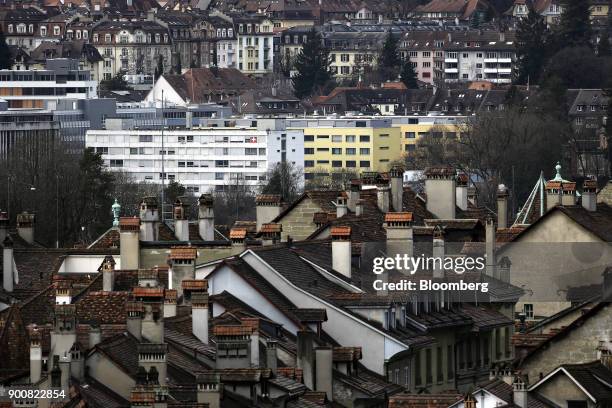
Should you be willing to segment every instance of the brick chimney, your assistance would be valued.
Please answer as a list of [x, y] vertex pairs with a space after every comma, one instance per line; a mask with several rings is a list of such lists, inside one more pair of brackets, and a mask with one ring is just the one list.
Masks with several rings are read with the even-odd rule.
[[[217, 352], [216, 369], [235, 368], [249, 368], [251, 365], [251, 340], [252, 328], [244, 325], [215, 325], [213, 331], [216, 338], [216, 346]], [[226, 350], [232, 350], [236, 354], [230, 355]]]
[[347, 205], [350, 211], [356, 212], [357, 201], [358, 202], [360, 198], [360, 192], [361, 184], [359, 179], [352, 179], [350, 184], [350, 188], [347, 195], [348, 197], [347, 201]]
[[457, 175], [455, 192], [456, 198], [456, 205], [463, 211], [467, 210], [468, 206], [468, 182], [469, 180], [467, 174], [461, 173]]
[[203, 404], [209, 408], [220, 408], [221, 406], [220, 402], [222, 393], [222, 385], [220, 381], [220, 374], [213, 371], [205, 372], [197, 374], [196, 378], [197, 390], [197, 404]]
[[331, 228], [332, 248], [332, 266], [334, 270], [351, 279], [351, 267], [352, 254], [351, 243], [351, 227], [345, 226], [336, 226]]
[[122, 270], [135, 270], [139, 268], [140, 262], [140, 245], [139, 241], [140, 227], [140, 219], [135, 217], [121, 217], [119, 222], [120, 238], [120, 261]]
[[347, 214], [348, 212], [347, 197], [344, 196], [344, 194], [340, 194], [337, 198], [336, 203], [336, 218], [340, 218]]
[[25, 212], [17, 215], [17, 231], [19, 236], [25, 241], [30, 244], [34, 244], [34, 236], [35, 214]]
[[274, 223], [264, 223], [259, 231], [263, 242], [263, 246], [279, 243], [281, 240], [282, 224]]
[[333, 358], [333, 354], [332, 347], [326, 346], [320, 346], [315, 348], [315, 390], [321, 392], [325, 392], [328, 400], [333, 401], [333, 380], [332, 376]]
[[245, 248], [245, 244], [247, 233], [247, 228], [232, 228], [230, 231], [230, 239], [232, 243], [232, 247], [237, 248], [241, 252]]
[[427, 197], [427, 201], [426, 205], [427, 209], [438, 218], [443, 219], [456, 219], [456, 185], [455, 168], [447, 166], [438, 166], [436, 167], [429, 167], [425, 172], [426, 177], [425, 184], [425, 189]]
[[516, 376], [512, 385], [513, 387], [513, 400], [516, 405], [521, 408], [528, 408], [528, 384], [526, 379], [521, 375]]
[[581, 199], [583, 208], [584, 208], [588, 211], [592, 212], [597, 210], [597, 181], [589, 179], [584, 181], [583, 186], [582, 197]]
[[3, 287], [6, 292], [12, 292], [14, 289], [14, 273], [16, 270], [13, 254], [13, 242], [9, 235], [7, 235], [3, 242]]
[[177, 291], [173, 289], [166, 289], [164, 292], [164, 306], [163, 310], [164, 318], [175, 317], [177, 313]]
[[297, 336], [297, 367], [303, 370], [303, 379], [304, 385], [310, 389], [315, 389], [315, 356], [314, 343], [315, 333], [310, 331], [298, 331]]
[[192, 294], [191, 302], [192, 310], [192, 332], [202, 343], [209, 344], [209, 294], [204, 290], [203, 292], [196, 292]]
[[444, 278], [445, 274], [444, 267], [445, 248], [444, 231], [440, 225], [435, 225], [433, 233], [433, 247], [432, 254], [433, 258], [439, 261], [434, 262], [434, 266], [433, 275], [434, 278]]
[[181, 298], [183, 294], [183, 288], [181, 284], [183, 280], [191, 280], [195, 279], [195, 262], [197, 255], [197, 249], [194, 247], [185, 246], [187, 247], [171, 247], [168, 259], [168, 263], [170, 267], [169, 274], [170, 275], [169, 280], [171, 285], [170, 289], [177, 289], [177, 298]]
[[496, 194], [497, 198], [497, 228], [508, 228], [508, 196], [509, 196], [507, 187], [503, 184], [499, 184]]
[[138, 343], [138, 366], [143, 368], [148, 372], [149, 382], [155, 383], [155, 380], [151, 374], [156, 373], [158, 383], [163, 386], [167, 385], [167, 359], [168, 345], [160, 343]]
[[29, 327], [30, 349], [30, 383], [35, 384], [41, 379], [42, 367], [42, 357], [41, 334], [35, 324]]
[[174, 229], [176, 240], [185, 242], [189, 240], [189, 230], [188, 211], [188, 207], [178, 198], [174, 203], [173, 207]]
[[388, 257], [395, 257], [397, 254], [401, 256], [406, 255], [410, 257], [413, 255], [413, 231], [412, 226], [413, 214], [410, 212], [395, 212], [385, 214], [385, 220], [384, 227], [386, 230], [387, 239], [386, 240], [386, 249]]
[[139, 215], [141, 223], [140, 226], [140, 235], [139, 239], [142, 241], [158, 241], [158, 231], [159, 217], [158, 202], [156, 197], [150, 197], [144, 197], [140, 204]]
[[55, 304], [72, 304], [72, 284], [70, 280], [62, 279], [58, 279], [54, 281], [55, 297]]
[[99, 273], [102, 273], [103, 279], [103, 292], [112, 292], [114, 288], [115, 263], [115, 261], [112, 255], [107, 255], [98, 269]]
[[399, 166], [393, 166], [389, 172], [391, 193], [391, 200], [393, 211], [397, 212], [401, 212], [403, 208], [403, 179], [404, 169]]
[[135, 287], [132, 291], [132, 295], [136, 301], [142, 301], [141, 337], [152, 343], [161, 344], [164, 340], [163, 304], [164, 294], [164, 289], [160, 287]]
[[390, 211], [390, 194], [391, 190], [388, 184], [381, 184], [377, 186], [377, 206], [381, 212], [386, 213]]
[[495, 277], [496, 275], [496, 258], [495, 254], [496, 236], [496, 228], [494, 219], [490, 216], [487, 216], [485, 223], [485, 244], [486, 266], [486, 273], [488, 276]]
[[4, 241], [8, 235], [8, 231], [9, 221], [8, 213], [3, 211], [0, 211], [0, 243], [4, 242]]
[[214, 224], [214, 210], [213, 208], [214, 202], [212, 194], [203, 194], [199, 197], [198, 204], [198, 218], [199, 234], [202, 240], [207, 241], [213, 241], [215, 237]]
[[256, 196], [256, 228], [258, 232], [261, 229], [262, 225], [271, 222], [279, 215], [282, 209], [282, 199], [280, 195], [274, 194], [261, 194]]

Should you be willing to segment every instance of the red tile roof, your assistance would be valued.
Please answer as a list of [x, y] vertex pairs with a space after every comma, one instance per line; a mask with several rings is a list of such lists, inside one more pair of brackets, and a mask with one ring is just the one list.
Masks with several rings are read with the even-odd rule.
[[203, 279], [202, 280], [192, 279], [188, 280], [184, 280], [181, 282], [183, 290], [201, 291], [205, 291], [208, 290], [208, 281]]
[[218, 325], [214, 327], [213, 332], [215, 336], [245, 336], [249, 335], [253, 332], [253, 328], [249, 326], [243, 325]]
[[402, 222], [411, 222], [413, 219], [413, 214], [410, 212], [398, 212], [394, 213], [386, 213], [385, 216], [385, 222], [389, 223]]
[[261, 230], [260, 232], [265, 233], [278, 233], [282, 232], [282, 224], [274, 223], [267, 223], [262, 225]]
[[136, 297], [152, 297], [163, 298], [164, 296], [164, 291], [162, 288], [146, 287], [137, 287], [133, 288], [133, 295]]
[[281, 196], [276, 194], [261, 194], [256, 196], [256, 204], [269, 204], [267, 205], [275, 204], [279, 204], [283, 201], [282, 200]]
[[119, 222], [119, 226], [121, 231], [139, 231], [140, 227], [140, 219], [136, 217], [121, 217]]
[[194, 247], [171, 247], [170, 252], [169, 259], [195, 260], [197, 257], [197, 249]]
[[232, 228], [230, 231], [230, 239], [245, 239], [247, 234], [247, 229], [245, 228]]
[[351, 227], [345, 226], [335, 226], [331, 228], [331, 235], [334, 237], [350, 237], [351, 233]]

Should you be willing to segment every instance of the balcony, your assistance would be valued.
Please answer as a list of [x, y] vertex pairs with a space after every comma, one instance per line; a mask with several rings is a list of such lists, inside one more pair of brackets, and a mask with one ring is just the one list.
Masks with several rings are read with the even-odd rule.
[[503, 74], [510, 74], [512, 73], [512, 69], [510, 68], [498, 68], [498, 73]]
[[444, 61], [446, 63], [458, 63], [458, 58], [445, 58]]
[[458, 68], [445, 68], [444, 72], [449, 74], [453, 73], [451, 74], [458, 74]]
[[485, 58], [484, 61], [485, 65], [487, 63], [497, 63], [500, 61], [496, 58]]
[[490, 74], [490, 73], [494, 74], [498, 73], [498, 69], [496, 68], [484, 68], [484, 70], [483, 70], [485, 74]]

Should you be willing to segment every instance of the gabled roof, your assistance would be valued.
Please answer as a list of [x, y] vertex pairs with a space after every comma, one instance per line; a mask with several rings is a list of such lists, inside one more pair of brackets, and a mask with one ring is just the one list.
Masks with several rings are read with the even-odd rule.
[[606, 367], [600, 361], [578, 364], [565, 364], [558, 367], [528, 389], [534, 391], [557, 375], [562, 374], [566, 375], [593, 403], [603, 406], [612, 402], [612, 371]]

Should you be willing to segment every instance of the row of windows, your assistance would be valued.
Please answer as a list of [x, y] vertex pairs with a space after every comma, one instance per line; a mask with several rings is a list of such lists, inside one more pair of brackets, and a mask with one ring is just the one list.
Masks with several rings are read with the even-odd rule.
[[[332, 135], [330, 140], [334, 143], [341, 143], [343, 140], [348, 143], [352, 143], [356, 142], [356, 135]], [[359, 135], [359, 142], [370, 142], [371, 139], [369, 135]], [[312, 142], [316, 139], [314, 135], [304, 135], [304, 142]], [[316, 138], [318, 140], [326, 140], [330, 139], [330, 135], [318, 135]], [[381, 134], [380, 137], [388, 137], [388, 134]]]
[[[343, 161], [339, 160], [332, 160], [331, 163], [331, 167], [336, 168], [340, 168], [344, 167], [351, 168], [357, 168], [357, 161], [351, 160], [344, 161], [345, 165], [343, 167]], [[304, 168], [314, 168], [315, 166], [315, 160], [304, 160]], [[370, 160], [363, 160], [359, 162], [359, 168], [370, 168]], [[325, 166], [330, 164], [330, 160], [317, 160], [316, 165], [321, 165]]]
[[[334, 155], [343, 155], [343, 148], [331, 148], [331, 154]], [[357, 155], [357, 148], [346, 148], [344, 152], [348, 155]], [[359, 148], [359, 155], [369, 155], [371, 150], [370, 148]], [[315, 154], [315, 149], [313, 148], [304, 148], [304, 154]], [[316, 148], [316, 152], [329, 152], [330, 150], [329, 148]], [[381, 146], [380, 149], [383, 150], [388, 150], [388, 146]]]
[[[117, 41], [115, 42], [125, 44], [130, 43], [128, 35], [120, 35]], [[134, 38], [134, 43], [145, 43], [145, 36], [138, 34]], [[114, 37], [110, 34], [104, 34], [104, 43], [111, 43]], [[160, 33], [154, 35], [155, 43], [161, 43], [162, 37]], [[100, 42], [100, 37], [98, 33], [94, 33], [93, 36], [93, 42], [96, 43]], [[146, 43], [152, 43], [153, 39], [152, 34], [148, 33], [146, 36]], [[163, 37], [163, 43], [168, 43], [168, 34], [164, 32]]]

